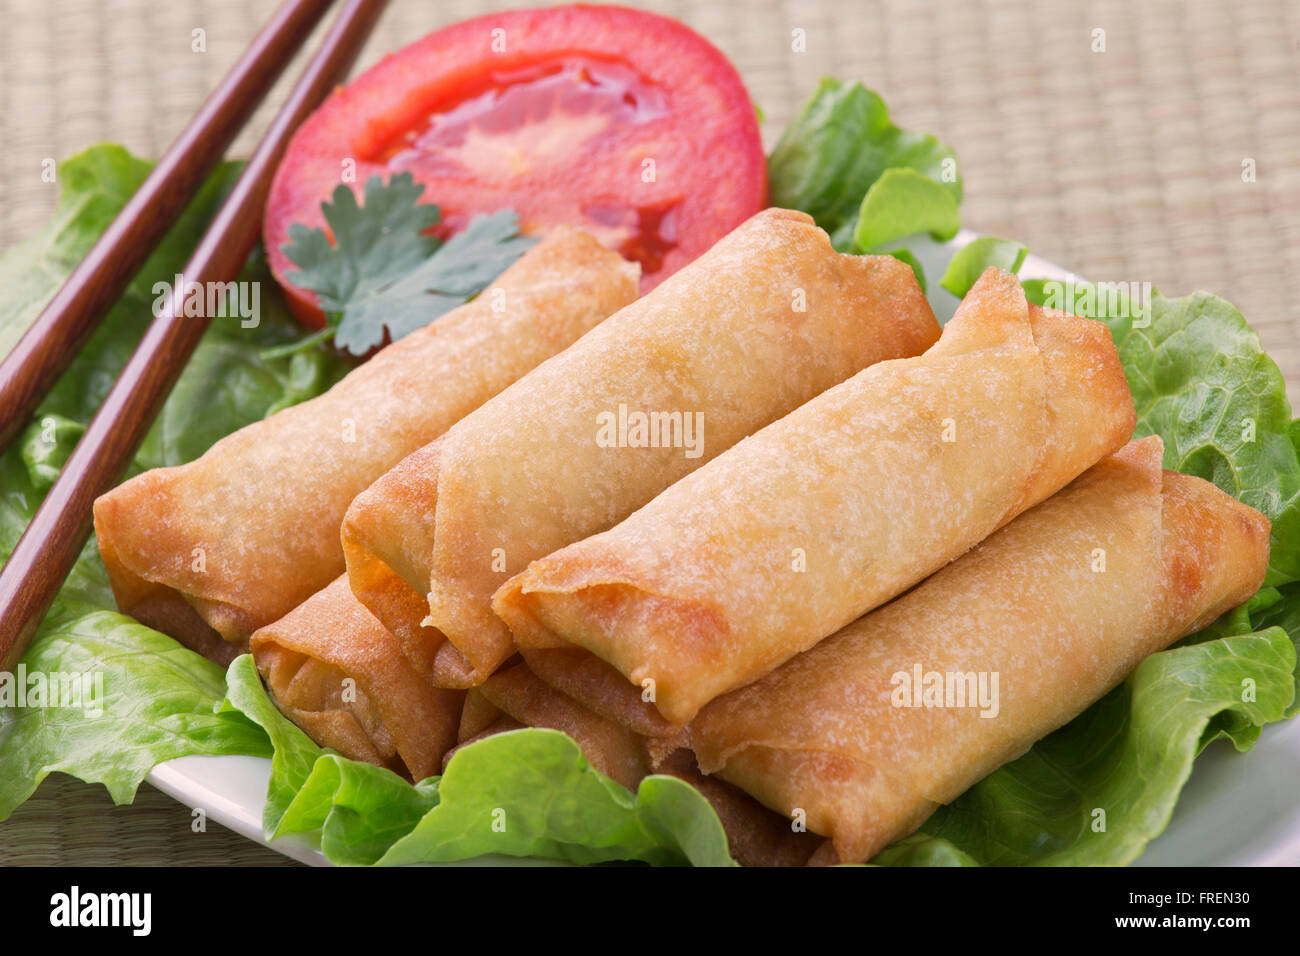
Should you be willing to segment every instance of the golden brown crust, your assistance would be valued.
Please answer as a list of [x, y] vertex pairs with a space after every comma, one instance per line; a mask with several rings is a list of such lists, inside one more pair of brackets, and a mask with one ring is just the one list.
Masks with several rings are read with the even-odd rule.
[[523, 652], [523, 658], [537, 676], [590, 709], [644, 737], [676, 741], [685, 728], [667, 722], [656, 709], [645, 705], [641, 689], [628, 682], [615, 668], [581, 648], [562, 646], [530, 648]]
[[96, 531], [119, 607], [126, 613], [148, 612], [154, 622], [178, 624], [180, 638], [195, 642], [204, 635], [179, 609], [186, 604], [228, 641], [242, 645], [256, 628], [273, 622], [310, 597], [344, 570], [337, 529], [350, 500], [378, 476], [550, 355], [563, 348], [636, 296], [638, 269], [578, 230], [558, 228], [501, 275], [490, 291], [384, 349], [324, 394], [226, 436], [194, 463], [142, 473], [99, 498], [94, 508]]
[[[900, 598], [855, 622], [750, 686], [720, 697], [702, 710], [688, 730], [701, 767], [741, 786], [765, 804], [787, 814], [803, 809], [810, 829], [830, 836], [843, 860], [862, 861], [916, 828], [933, 810], [1068, 721], [1125, 678], [1144, 657], [1172, 643], [1253, 594], [1263, 580], [1268, 558], [1268, 523], [1262, 516], [1199, 479], [1160, 470], [1160, 439], [1148, 438], [1130, 444]], [[975, 707], [917, 700], [918, 675], [970, 675], [991, 690]]]
[[502, 716], [502, 712], [475, 688], [466, 693], [457, 735], [457, 743], [462, 744], [478, 738]]
[[[427, 608], [391, 625], [398, 633], [429, 625], [447, 638], [435, 651], [434, 678], [442, 686], [467, 686], [484, 680], [515, 650], [511, 634], [490, 606], [495, 590], [532, 560], [616, 522], [716, 454], [839, 381], [882, 359], [915, 354], [934, 342], [939, 328], [910, 268], [889, 256], [841, 256], [806, 214], [770, 209], [753, 217], [693, 263], [456, 425], [440, 440], [435, 470], [419, 458], [408, 458], [384, 481], [401, 492], [386, 502], [377, 495], [358, 498], [348, 521], [367, 525], [369, 551], [392, 569], [411, 558], [422, 563], [396, 575], [427, 595]], [[698, 456], [688, 454], [682, 421], [676, 443], [654, 447], [608, 447], [598, 440], [600, 417], [620, 409], [703, 418], [705, 432]]]
[[[1223, 613], [1249, 599], [1258, 589], [1268, 567], [1270, 522], [1267, 517], [1201, 479], [1167, 470], [1163, 475], [1162, 493], [1166, 527], [1177, 531], [1166, 535], [1162, 554], [1164, 614], [1176, 625], [1180, 636], [1190, 634], [1212, 622]], [[1206, 603], [1206, 594], [1218, 595], [1218, 600]]]
[[683, 724], [716, 695], [746, 684], [937, 570], [1125, 442], [1133, 428], [1134, 408], [1107, 328], [1090, 320], [1029, 307], [1014, 275], [990, 270], [969, 293], [937, 344], [922, 357], [877, 364], [829, 390], [676, 483], [620, 525], [535, 561], [503, 586], [493, 602], [523, 650], [578, 645], [610, 664], [638, 689], [653, 681], [656, 710], [670, 724]]
[[250, 643], [258, 667], [277, 706], [316, 741], [351, 758], [387, 766], [418, 780], [437, 772], [444, 754], [456, 741], [464, 694], [435, 688], [413, 670], [394, 637], [352, 595], [342, 575], [323, 590], [278, 621], [255, 632]]
[[361, 603], [397, 637], [414, 669], [432, 681], [437, 653], [446, 640], [436, 629], [421, 624], [428, 611], [420, 571], [433, 548], [433, 522], [429, 520], [436, 503], [436, 496], [440, 440], [436, 440], [409, 455], [400, 464], [379, 478], [351, 503], [342, 521], [341, 538], [351, 589]]

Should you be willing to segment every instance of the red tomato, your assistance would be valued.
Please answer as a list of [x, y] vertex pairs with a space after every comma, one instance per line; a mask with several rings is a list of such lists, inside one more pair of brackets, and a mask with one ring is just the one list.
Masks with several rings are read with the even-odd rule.
[[312, 293], [294, 288], [284, 278], [294, 268], [281, 251], [291, 223], [324, 226], [320, 205], [341, 181], [346, 159], [356, 161], [353, 188], [359, 195], [367, 177], [407, 171], [426, 187], [422, 199], [442, 207], [441, 235], [452, 233], [477, 214], [509, 207], [516, 211], [526, 232], [566, 222], [586, 229], [643, 267], [642, 290], [652, 288], [766, 204], [766, 165], [753, 106], [737, 72], [719, 49], [678, 21], [621, 7], [577, 5], [507, 12], [477, 18], [440, 30], [389, 56], [347, 86], [336, 90], [297, 132], [273, 181], [263, 229], [271, 265], [300, 319], [313, 329], [324, 324]]

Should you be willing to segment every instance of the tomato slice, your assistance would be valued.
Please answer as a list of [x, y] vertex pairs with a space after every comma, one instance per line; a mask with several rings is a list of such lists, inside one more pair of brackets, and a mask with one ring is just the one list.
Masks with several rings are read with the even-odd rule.
[[324, 226], [320, 207], [353, 166], [349, 185], [359, 193], [369, 176], [409, 172], [426, 187], [423, 199], [442, 207], [441, 235], [455, 232], [475, 215], [508, 207], [516, 211], [526, 232], [566, 223], [582, 227], [643, 267], [642, 290], [652, 288], [766, 204], [766, 166], [754, 108], [735, 68], [717, 48], [678, 21], [621, 7], [576, 5], [487, 15], [439, 30], [389, 56], [347, 86], [336, 90], [297, 132], [273, 180], [263, 227], [270, 263], [301, 321], [314, 329], [324, 323], [312, 293], [294, 288], [284, 277], [295, 269], [281, 251], [291, 223]]

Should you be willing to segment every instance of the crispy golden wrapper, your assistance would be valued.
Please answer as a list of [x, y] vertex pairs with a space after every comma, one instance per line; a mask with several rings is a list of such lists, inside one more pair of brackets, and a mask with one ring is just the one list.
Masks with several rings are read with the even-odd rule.
[[1202, 627], [1256, 592], [1267, 569], [1269, 524], [1267, 518], [1200, 479], [1160, 469], [1162, 443], [1155, 436], [1132, 443], [905, 595], [860, 619], [765, 677], [704, 707], [688, 730], [700, 767], [738, 785], [768, 806], [788, 815], [803, 810], [809, 829], [831, 837], [840, 860], [862, 861], [919, 827], [935, 809], [1073, 718], [1123, 680], [1143, 658]]
[[217, 636], [241, 647], [255, 629], [275, 621], [325, 587], [345, 569], [338, 529], [350, 500], [404, 456], [438, 436], [459, 419], [635, 298], [640, 270], [577, 229], [558, 228], [511, 266], [478, 298], [380, 351], [323, 395], [280, 412], [225, 437], [193, 463], [145, 472], [97, 499], [94, 527], [119, 608], [212, 656], [229, 658], [237, 651], [221, 647]]
[[279, 709], [318, 743], [336, 750], [348, 757], [388, 767], [416, 781], [438, 772], [445, 752], [454, 745], [461, 720], [464, 692], [434, 688], [413, 669], [393, 635], [354, 598], [343, 575], [331, 584], [278, 621], [255, 632], [250, 641], [255, 660], [272, 697]]
[[499, 590], [493, 603], [527, 656], [540, 649], [577, 646], [614, 666], [636, 695], [650, 689], [659, 715], [670, 724], [685, 724], [712, 698], [753, 681], [924, 578], [1124, 444], [1134, 429], [1134, 407], [1110, 333], [1102, 323], [1029, 305], [1015, 276], [991, 268], [972, 289], [936, 344], [922, 356], [877, 364], [810, 401], [675, 484], [621, 524], [536, 561]]
[[[353, 590], [406, 643], [413, 661], [433, 664], [433, 679], [442, 686], [471, 686], [485, 679], [514, 652], [510, 632], [490, 608], [493, 591], [534, 559], [613, 524], [712, 457], [836, 383], [883, 359], [918, 354], [937, 338], [938, 326], [910, 268], [889, 256], [848, 256], [834, 252], [826, 235], [803, 213], [770, 208], [741, 225], [703, 256], [459, 423], [442, 438], [407, 458], [357, 498], [344, 521], [344, 541]], [[633, 447], [634, 434], [610, 423], [632, 413], [678, 415], [657, 447]], [[689, 445], [687, 430], [702, 421], [702, 446]]]

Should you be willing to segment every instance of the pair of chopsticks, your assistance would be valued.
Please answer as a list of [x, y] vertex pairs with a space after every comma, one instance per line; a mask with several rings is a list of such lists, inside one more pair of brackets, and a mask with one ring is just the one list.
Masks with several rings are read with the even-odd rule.
[[[334, 0], [286, 0], [161, 160], [151, 174], [0, 367], [0, 450], [12, 441], [107, 310], [130, 281]], [[206, 329], [210, 319], [175, 314], [185, 292], [177, 289], [155, 318], [0, 573], [0, 671], [13, 671], [90, 534], [93, 501], [120, 478]], [[233, 281], [260, 237], [262, 213], [272, 176], [296, 128], [346, 74], [388, 0], [348, 0], [283, 105], [184, 269], [186, 278], [200, 283]]]

